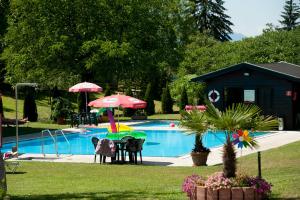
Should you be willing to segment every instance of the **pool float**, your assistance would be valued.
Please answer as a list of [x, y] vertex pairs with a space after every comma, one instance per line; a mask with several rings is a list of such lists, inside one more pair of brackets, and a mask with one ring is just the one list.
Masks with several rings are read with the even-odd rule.
[[[117, 131], [118, 129], [119, 131], [117, 132], [121, 132], [128, 131], [126, 132], [130, 131], [133, 131], [133, 128], [123, 124], [118, 124], [120, 125], [116, 124]], [[107, 128], [109, 133], [112, 133], [113, 132], [111, 126], [110, 126]]]
[[175, 127], [175, 123], [171, 122], [173, 123], [170, 123], [170, 127]]
[[140, 139], [146, 139], [147, 136], [145, 132], [141, 131], [122, 131], [124, 132], [111, 133], [107, 133], [106, 138], [113, 140], [120, 140], [125, 137], [128, 136], [135, 137], [133, 138]]

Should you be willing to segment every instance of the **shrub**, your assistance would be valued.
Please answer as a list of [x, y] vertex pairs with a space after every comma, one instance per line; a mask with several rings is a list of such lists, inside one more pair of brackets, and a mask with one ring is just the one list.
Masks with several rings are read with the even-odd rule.
[[68, 116], [71, 112], [72, 111], [71, 102], [67, 99], [61, 97], [57, 97], [59, 98], [54, 99], [52, 103], [51, 110], [52, 110], [51, 119], [55, 120], [55, 121], [59, 118], [64, 118]]
[[147, 115], [151, 115], [155, 114], [155, 106], [153, 98], [152, 84], [150, 83], [148, 83], [144, 99], [147, 103], [146, 111]]
[[29, 121], [36, 122], [38, 118], [37, 107], [36, 105], [34, 95], [35, 97], [35, 89], [33, 88], [27, 88], [26, 95], [24, 100], [23, 109], [23, 118], [28, 118]]
[[161, 97], [162, 107], [162, 112], [165, 114], [169, 114], [173, 113], [173, 100], [172, 100], [168, 86], [168, 85], [165, 86], [167, 87], [163, 89], [162, 98]]
[[185, 88], [183, 88], [181, 93], [180, 100], [180, 105], [179, 103], [180, 110], [184, 110], [186, 105], [188, 105], [188, 98], [187, 93]]

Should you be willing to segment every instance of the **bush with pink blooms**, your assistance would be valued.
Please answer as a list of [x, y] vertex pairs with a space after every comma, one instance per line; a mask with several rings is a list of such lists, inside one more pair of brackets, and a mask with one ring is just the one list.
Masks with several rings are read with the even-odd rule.
[[186, 192], [188, 197], [191, 198], [193, 194], [195, 191], [196, 186], [199, 185], [204, 185], [204, 180], [205, 182], [204, 178], [198, 175], [193, 175], [186, 177], [184, 180], [182, 187], [182, 191], [185, 192]]
[[228, 178], [226, 178], [223, 172], [217, 172], [212, 175], [208, 177], [208, 178], [205, 182], [205, 186], [214, 190], [220, 189], [223, 188], [231, 188], [233, 184], [231, 180]]

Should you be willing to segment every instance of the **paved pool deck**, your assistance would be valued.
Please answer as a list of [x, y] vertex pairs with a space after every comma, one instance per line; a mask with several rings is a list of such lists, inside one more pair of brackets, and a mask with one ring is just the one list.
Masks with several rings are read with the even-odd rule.
[[[263, 151], [282, 146], [293, 142], [300, 141], [300, 131], [275, 131], [270, 134], [256, 138], [260, 148], [254, 149], [247, 148], [242, 150], [242, 156], [248, 155], [259, 151]], [[45, 158], [42, 154], [24, 154], [19, 156], [18, 160], [25, 161], [31, 161], [54, 162], [60, 162], [83, 163], [94, 163], [94, 155], [59, 155], [59, 157], [53, 154], [46, 154]], [[149, 165], [172, 166], [194, 166], [190, 155], [185, 155], [180, 157], [143, 157], [143, 165]], [[216, 165], [222, 163], [222, 147], [217, 147], [215, 148], [211, 148], [211, 152], [208, 157], [207, 163], [210, 167], [210, 165]], [[83, 127], [78, 129], [66, 129], [66, 131], [73, 131], [84, 132]], [[237, 157], [240, 157], [241, 155], [240, 151], [237, 152]], [[97, 156], [97, 161], [99, 165], [99, 156]], [[109, 164], [110, 160], [108, 157], [107, 161]], [[169, 127], [164, 128], [169, 130]]]

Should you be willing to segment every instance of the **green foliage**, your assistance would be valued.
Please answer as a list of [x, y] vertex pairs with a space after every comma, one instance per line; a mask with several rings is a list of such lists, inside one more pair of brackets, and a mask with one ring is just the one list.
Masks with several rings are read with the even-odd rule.
[[[126, 117], [130, 117], [134, 115], [135, 111], [134, 109], [127, 108], [123, 109], [124, 111], [124, 116]], [[125, 93], [127, 96], [133, 96], [133, 94], [131, 90], [131, 88], [129, 85]]]
[[270, 63], [282, 61], [298, 64], [300, 64], [299, 59], [300, 55], [299, 50], [300, 44], [299, 35], [299, 28], [292, 31], [281, 31], [279, 30], [266, 32], [259, 36], [252, 38], [247, 38], [241, 41], [231, 42], [218, 42], [206, 36], [199, 34], [191, 37], [191, 43], [187, 45], [184, 55], [184, 60], [181, 62], [179, 72], [179, 77], [189, 74], [195, 74], [200, 75], [214, 71], [226, 67], [243, 62], [256, 63]]
[[199, 1], [193, 0], [190, 1], [194, 3], [194, 8], [192, 13], [194, 17], [196, 22], [196, 26], [200, 33], [205, 33], [213, 37], [217, 40], [222, 41], [226, 41], [231, 40], [229, 34], [232, 33], [232, 29], [229, 27], [233, 25], [233, 23], [229, 21], [230, 17], [224, 13], [226, 10], [223, 5], [225, 1], [221, 0], [201, 0]]
[[162, 113], [167, 114], [169, 114], [173, 112], [173, 101], [171, 97], [168, 85], [167, 84], [165, 88], [163, 88], [163, 90], [161, 99], [162, 105], [161, 103], [162, 109]]
[[109, 84], [106, 84], [105, 89], [104, 96], [110, 96], [112, 93], [111, 88]]
[[223, 112], [214, 107], [211, 103], [207, 103], [207, 108], [205, 112], [206, 118], [209, 124], [211, 129], [218, 130], [224, 130], [226, 137], [226, 142], [224, 145], [223, 164], [224, 166], [223, 171], [226, 177], [230, 178], [235, 176], [236, 172], [236, 154], [231, 139], [232, 132], [240, 129], [242, 130], [263, 131], [270, 130], [274, 129], [278, 127], [278, 122], [276, 118], [271, 116], [263, 116], [262, 111], [258, 106], [254, 105], [247, 105], [242, 103], [238, 104], [234, 104], [230, 107], [226, 108]]
[[53, 99], [51, 107], [52, 114], [51, 115], [51, 120], [52, 118], [55, 122], [58, 118], [66, 118], [70, 114], [72, 110], [72, 106], [70, 101], [68, 99], [60, 97]]
[[28, 118], [28, 120], [32, 122], [36, 122], [38, 119], [37, 106], [35, 102], [35, 89], [33, 88], [27, 87], [27, 93], [24, 100], [23, 111], [23, 118]]
[[171, 83], [170, 88], [171, 95], [178, 105], [180, 105], [181, 100], [181, 94], [184, 89], [186, 90], [188, 98], [188, 101], [189, 103], [194, 105], [199, 104], [199, 102], [203, 100], [203, 96], [204, 86], [205, 85], [193, 82], [190, 82], [191, 79], [197, 77], [197, 75], [186, 75], [179, 78], [178, 78]]
[[299, 22], [300, 14], [299, 0], [297, 5], [297, 0], [296, 2], [293, 0], [286, 0], [284, 7], [284, 10], [281, 15], [282, 19], [283, 20], [279, 21], [285, 30], [290, 30], [295, 29], [298, 25], [299, 27], [300, 21]]
[[180, 125], [189, 129], [189, 134], [195, 134], [195, 145], [193, 151], [194, 152], [209, 152], [209, 149], [205, 148], [203, 145], [202, 139], [203, 135], [207, 130], [208, 129], [208, 125], [207, 121], [205, 117], [205, 113], [197, 110], [193, 110], [190, 112], [183, 111], [180, 113], [181, 115]]
[[187, 93], [185, 88], [184, 87], [181, 93], [180, 104], [179, 106], [180, 110], [184, 110], [186, 105], [188, 105], [188, 98]]
[[85, 112], [86, 112], [86, 103], [85, 94], [84, 92], [80, 92], [79, 94], [78, 92], [77, 99], [78, 113]]
[[[179, 63], [180, 38], [184, 37], [179, 32], [181, 25], [176, 25], [177, 20], [183, 22], [180, 5], [178, 0], [165, 1], [155, 0], [129, 1], [116, 1], [88, 0], [84, 2], [68, 0], [62, 2], [58, 0], [47, 2], [40, 0], [33, 1], [29, 0], [20, 1], [11, 0], [11, 13], [8, 20], [9, 26], [5, 39], [6, 46], [2, 58], [7, 62], [7, 82], [11, 83], [35, 81], [42, 87], [51, 88], [57, 85], [60, 89], [65, 89], [82, 79], [89, 73], [89, 79], [102, 83], [108, 83], [117, 88], [120, 83], [131, 82], [134, 88], [141, 89], [146, 88], [145, 84], [153, 80], [157, 83], [161, 82], [163, 71], [174, 71]], [[169, 72], [168, 76], [173, 75]]]
[[155, 114], [155, 106], [153, 96], [152, 84], [150, 83], [148, 83], [144, 99], [147, 103], [146, 111], [147, 115], [151, 115]]

